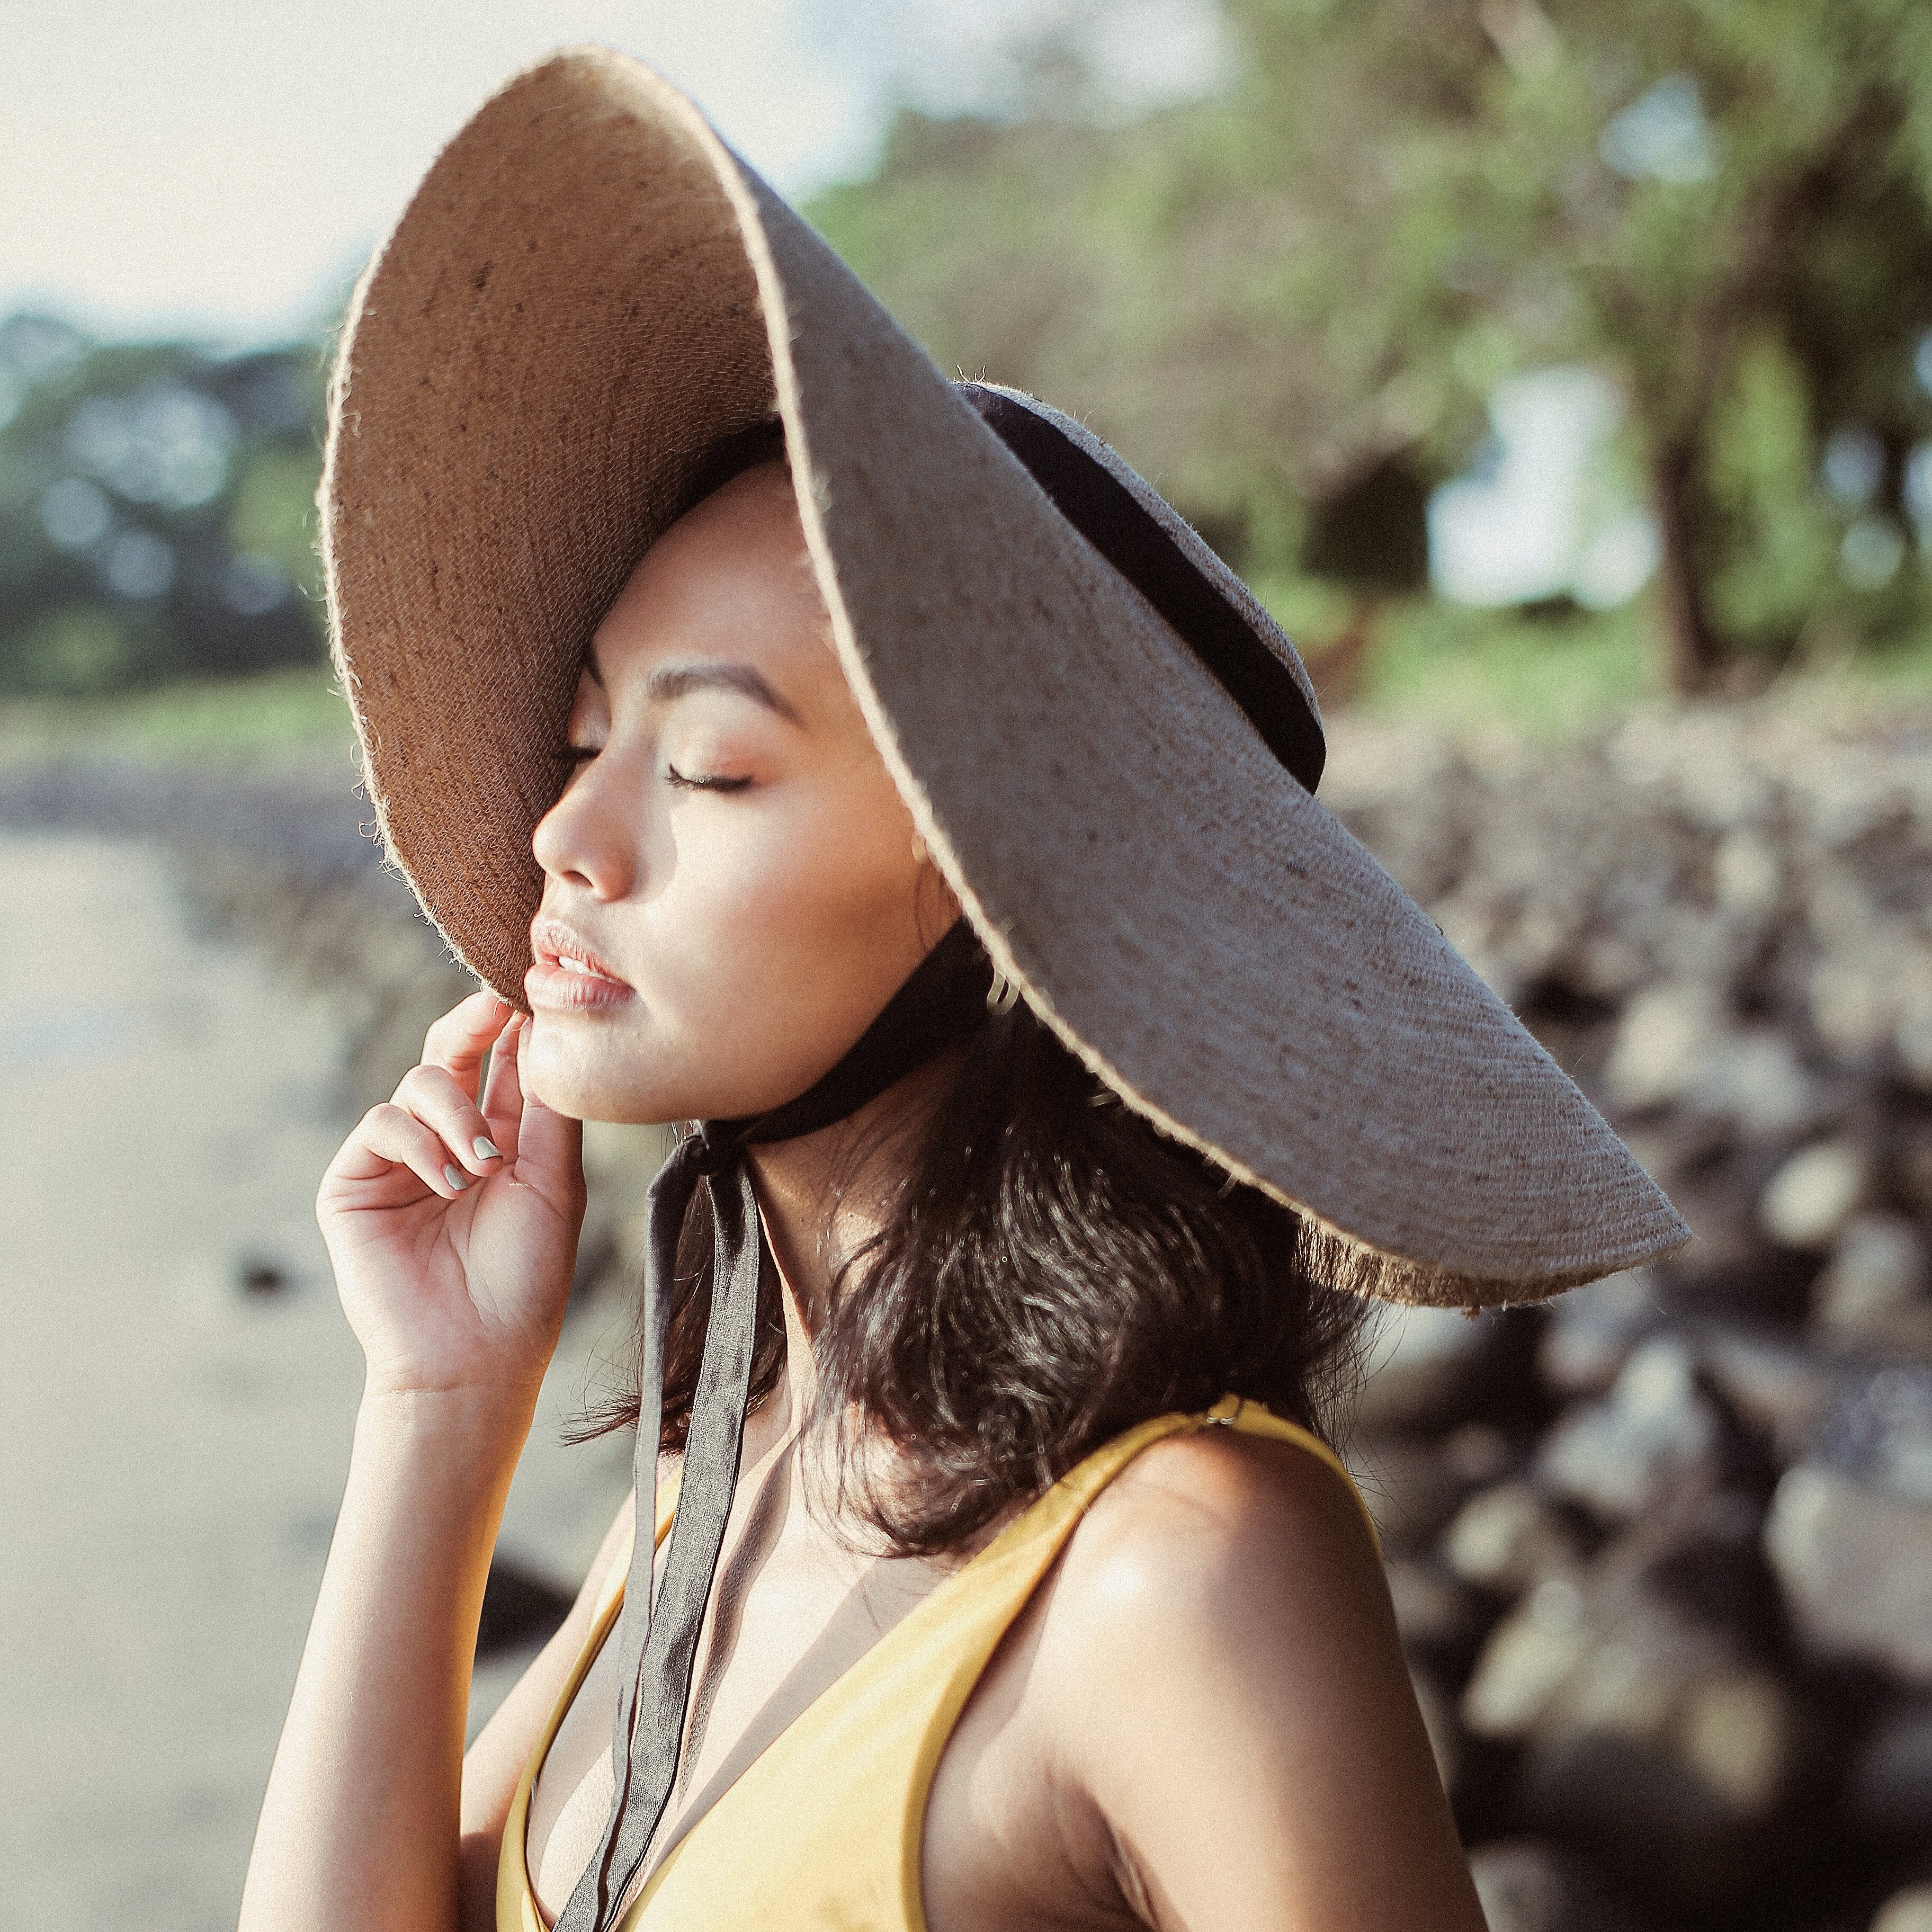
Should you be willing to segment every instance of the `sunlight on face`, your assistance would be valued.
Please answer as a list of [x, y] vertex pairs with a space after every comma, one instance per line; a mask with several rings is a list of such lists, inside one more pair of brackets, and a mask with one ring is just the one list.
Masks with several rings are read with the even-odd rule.
[[915, 846], [913, 824], [872, 741], [836, 659], [784, 467], [773, 463], [742, 474], [676, 524], [640, 562], [596, 634], [568, 726], [580, 766], [533, 838], [546, 880], [526, 987], [535, 1018], [525, 1066], [536, 1094], [553, 1108], [580, 1118], [631, 1121], [736, 1117], [778, 1106], [813, 1084], [849, 1048], [952, 921], [957, 904]]

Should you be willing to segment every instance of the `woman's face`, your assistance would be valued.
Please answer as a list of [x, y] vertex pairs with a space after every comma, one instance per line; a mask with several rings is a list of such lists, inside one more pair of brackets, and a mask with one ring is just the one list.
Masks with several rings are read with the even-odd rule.
[[956, 903], [916, 844], [913, 824], [874, 747], [836, 657], [784, 468], [770, 464], [744, 473], [682, 518], [645, 556], [595, 634], [568, 725], [578, 768], [532, 842], [546, 879], [525, 988], [535, 1016], [524, 1069], [539, 1099], [567, 1115], [625, 1122], [738, 1117], [781, 1105], [810, 1087], [850, 1048], [957, 914]]

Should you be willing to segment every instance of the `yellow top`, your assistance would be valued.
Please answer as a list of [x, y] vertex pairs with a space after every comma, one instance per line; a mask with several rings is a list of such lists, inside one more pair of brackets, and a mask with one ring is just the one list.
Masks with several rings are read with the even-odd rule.
[[[1089, 1456], [885, 1635], [782, 1732], [661, 1860], [622, 1921], [622, 1932], [700, 1928], [714, 1932], [926, 1932], [920, 1885], [922, 1830], [928, 1790], [948, 1738], [986, 1663], [1096, 1496], [1142, 1450], [1162, 1438], [1218, 1424], [1298, 1444], [1350, 1479], [1337, 1456], [1315, 1436], [1252, 1402], [1226, 1396], [1204, 1414], [1161, 1416], [1130, 1430]], [[497, 1932], [545, 1932], [526, 1870], [526, 1842], [530, 1791], [564, 1714], [620, 1613], [628, 1562], [628, 1546], [620, 1551], [589, 1640], [532, 1753], [512, 1802], [502, 1843], [497, 1890]], [[664, 1500], [656, 1531], [660, 1543], [669, 1527], [670, 1498]]]

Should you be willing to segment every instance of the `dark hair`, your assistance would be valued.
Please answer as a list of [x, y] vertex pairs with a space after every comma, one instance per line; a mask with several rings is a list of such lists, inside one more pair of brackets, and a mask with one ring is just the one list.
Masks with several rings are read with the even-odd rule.
[[[1226, 1394], [1247, 1397], [1328, 1438], [1354, 1382], [1363, 1304], [1309, 1278], [1304, 1225], [1294, 1211], [1232, 1177], [1126, 1108], [1022, 1006], [988, 1021], [969, 1041], [956, 1078], [922, 1126], [879, 1234], [838, 1269], [826, 1318], [813, 1343], [820, 1384], [816, 1418], [835, 1430], [848, 1473], [855, 1428], [873, 1427], [914, 1451], [888, 1490], [861, 1480], [848, 1492], [860, 1517], [903, 1554], [945, 1550], [1041, 1492], [1112, 1436], [1150, 1417], [1205, 1408]], [[710, 1295], [709, 1210], [699, 1190], [681, 1242], [668, 1353], [662, 1446], [681, 1448], [688, 1429]], [[784, 1362], [785, 1336], [776, 1272], [768, 1266], [761, 1288], [752, 1405], [770, 1395]], [[635, 1369], [631, 1385], [585, 1418], [586, 1436], [635, 1422]]]
[[698, 456], [688, 481], [678, 500], [672, 521], [686, 514], [740, 475], [767, 462], [782, 462], [789, 468], [789, 453], [783, 422], [776, 416], [760, 419], [714, 439]]

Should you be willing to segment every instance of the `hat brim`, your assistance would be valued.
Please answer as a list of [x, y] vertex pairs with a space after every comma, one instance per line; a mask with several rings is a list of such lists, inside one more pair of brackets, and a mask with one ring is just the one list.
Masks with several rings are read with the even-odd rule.
[[[602, 49], [573, 49], [518, 76], [445, 149], [358, 290], [338, 362], [322, 500], [332, 635], [382, 834], [424, 905], [460, 955], [506, 998], [518, 999], [540, 884], [530, 835], [563, 781], [562, 729], [586, 643], [632, 567], [674, 515], [706, 449], [777, 407], [783, 418], [802, 524], [845, 672], [901, 795], [995, 960], [1036, 1010], [1127, 1104], [1308, 1217], [1311, 1259], [1324, 1278], [1386, 1300], [1454, 1305], [1529, 1300], [1672, 1252], [1688, 1237], [1673, 1208], [1575, 1086], [1362, 848], [1270, 754], [1249, 721], [1162, 617], [1075, 530], [994, 434], [810, 228], [723, 144], [692, 103], [642, 64]], [[1302, 679], [1298, 659], [1226, 568], [1148, 486], [1078, 425], [1054, 418], [1155, 511]]]

